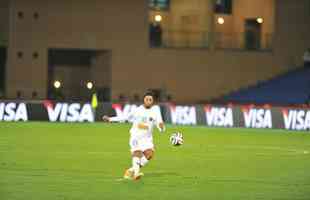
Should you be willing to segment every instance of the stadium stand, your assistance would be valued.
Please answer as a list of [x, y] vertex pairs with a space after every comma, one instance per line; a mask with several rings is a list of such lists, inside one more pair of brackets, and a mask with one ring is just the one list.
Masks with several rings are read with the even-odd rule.
[[236, 91], [224, 96], [221, 101], [227, 102], [238, 103], [245, 104], [243, 103], [265, 104], [288, 105], [302, 104], [309, 103], [310, 93], [310, 68], [300, 68], [293, 71], [288, 72], [284, 74], [267, 81], [258, 82], [256, 85]]

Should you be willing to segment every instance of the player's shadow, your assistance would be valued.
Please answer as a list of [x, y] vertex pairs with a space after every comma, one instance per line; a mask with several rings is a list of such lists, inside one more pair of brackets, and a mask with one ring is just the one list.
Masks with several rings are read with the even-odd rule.
[[180, 174], [173, 172], [149, 172], [151, 173], [146, 173], [147, 177], [158, 177], [173, 176], [180, 176]]

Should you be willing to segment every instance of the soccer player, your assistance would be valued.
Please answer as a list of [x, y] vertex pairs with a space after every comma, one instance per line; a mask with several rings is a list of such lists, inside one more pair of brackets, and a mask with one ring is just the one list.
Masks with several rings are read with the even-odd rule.
[[140, 179], [144, 174], [140, 172], [140, 168], [146, 165], [152, 158], [154, 154], [153, 133], [153, 129], [155, 125], [161, 133], [165, 131], [165, 126], [162, 119], [160, 109], [158, 105], [154, 105], [154, 96], [152, 92], [146, 92], [143, 98], [143, 105], [140, 106], [126, 117], [126, 119], [118, 116], [114, 117], [103, 116], [103, 120], [107, 122], [117, 122], [132, 121], [132, 126], [130, 130], [130, 138], [129, 142], [132, 159], [132, 167], [126, 170], [124, 176], [125, 179], [131, 179], [136, 180]]

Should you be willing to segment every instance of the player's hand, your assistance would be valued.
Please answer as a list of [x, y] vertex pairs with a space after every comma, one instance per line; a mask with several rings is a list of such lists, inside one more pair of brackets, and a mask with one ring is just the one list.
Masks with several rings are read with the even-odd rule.
[[139, 129], [148, 130], [149, 128], [149, 126], [143, 123], [139, 123], [138, 126]]
[[102, 120], [105, 122], [110, 122], [110, 118], [109, 117], [105, 115], [105, 116], [102, 117]]
[[165, 130], [165, 126], [163, 122], [162, 122], [158, 124], [158, 126], [160, 130], [160, 132], [164, 132]]

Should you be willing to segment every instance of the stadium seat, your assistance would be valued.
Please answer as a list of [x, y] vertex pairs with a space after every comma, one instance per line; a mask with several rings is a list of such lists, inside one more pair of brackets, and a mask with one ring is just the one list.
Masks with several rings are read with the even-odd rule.
[[223, 97], [224, 102], [244, 103], [265, 104], [289, 105], [296, 104], [303, 104], [309, 102], [310, 90], [310, 69], [302, 68], [287, 73], [274, 78], [268, 81], [261, 81], [256, 84], [245, 89], [240, 89], [239, 91], [235, 91]]

